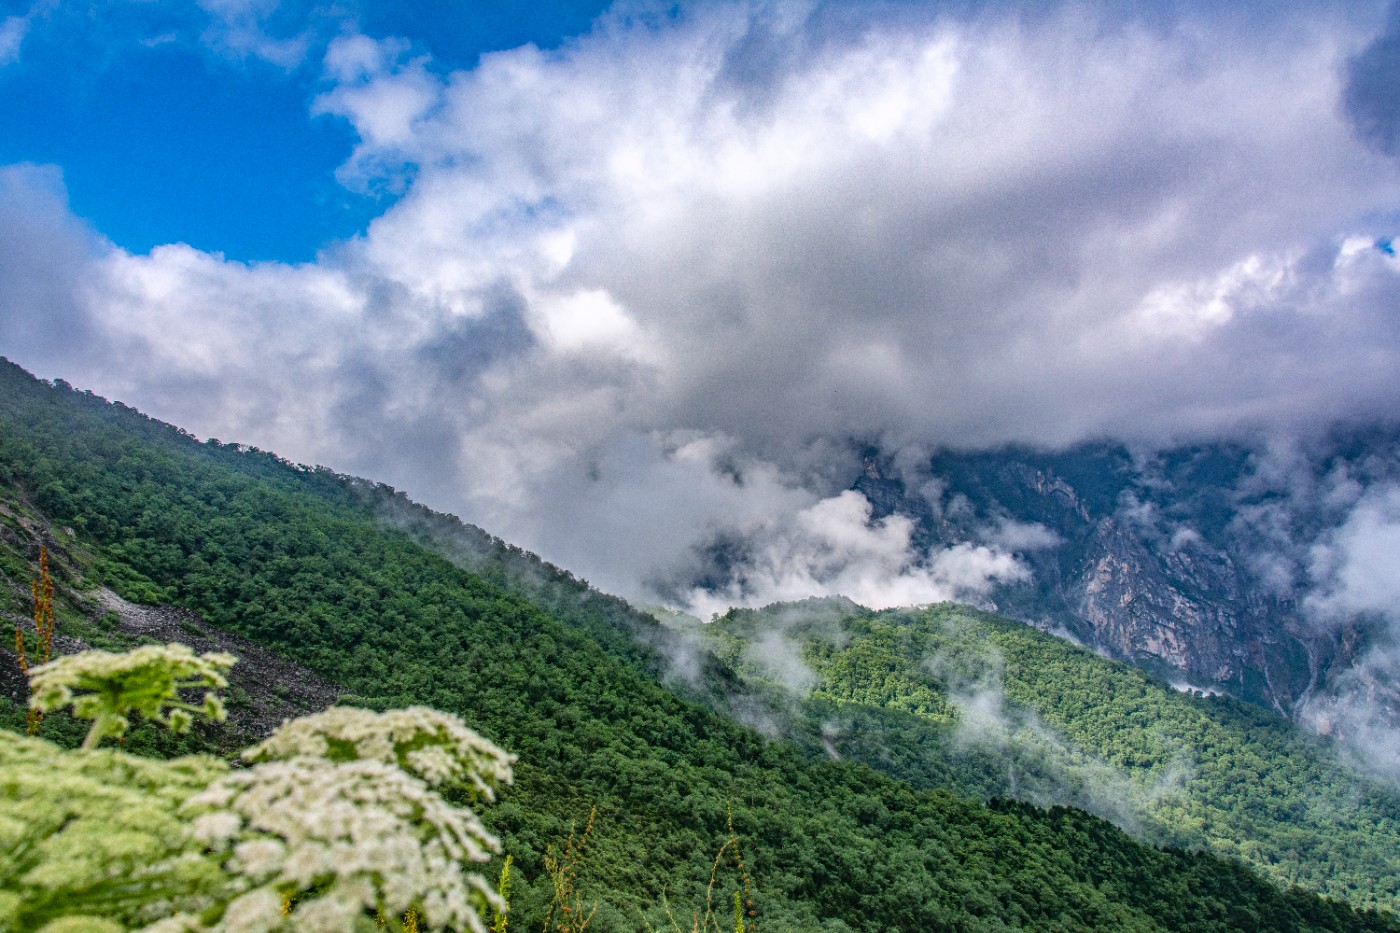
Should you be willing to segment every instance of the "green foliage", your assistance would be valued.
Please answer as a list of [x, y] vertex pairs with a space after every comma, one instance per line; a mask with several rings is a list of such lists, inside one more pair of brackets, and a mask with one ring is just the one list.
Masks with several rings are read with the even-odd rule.
[[172, 906], [220, 889], [224, 882], [218, 866], [192, 852], [185, 840], [179, 808], [227, 769], [216, 759], [196, 758], [154, 761], [115, 751], [64, 751], [44, 740], [0, 733], [0, 930], [36, 930], [57, 919], [102, 918], [124, 929], [153, 922], [166, 914]]
[[[683, 641], [550, 567], [412, 505], [391, 490], [229, 445], [205, 443], [99, 398], [40, 383], [0, 365], [0, 459], [20, 491], [93, 551], [93, 571], [118, 586], [140, 585], [220, 626], [294, 656], [380, 711], [422, 704], [468, 717], [486, 737], [521, 754], [510, 799], [482, 815], [514, 859], [511, 919], [515, 929], [539, 929], [553, 897], [545, 856], [552, 841], [565, 838], [571, 817], [597, 803], [599, 815], [575, 889], [586, 905], [598, 904], [589, 931], [664, 927], [663, 895], [680, 904], [704, 904], [712, 857], [729, 836], [729, 807], [768, 930], [818, 930], [1395, 930], [1394, 923], [1298, 892], [1284, 893], [1238, 865], [1204, 854], [1155, 849], [1078, 810], [982, 802], [889, 776], [855, 762], [816, 760], [800, 745], [760, 735], [694, 698], [706, 697], [736, 710], [751, 696], [732, 667], [700, 651], [694, 687], [667, 689], [664, 654]], [[888, 677], [868, 687], [914, 711], [940, 715], [937, 690], [909, 692]]]
[[[502, 899], [467, 864], [486, 861], [500, 846], [471, 809], [451, 805], [433, 787], [459, 786], [475, 801], [493, 801], [496, 788], [511, 780], [510, 757], [450, 717], [419, 707], [379, 715], [356, 709], [336, 708], [286, 725], [244, 756], [258, 764], [232, 772], [218, 759], [202, 756], [157, 762], [114, 751], [65, 751], [47, 741], [0, 734], [0, 930], [145, 928], [156, 933], [195, 933], [199, 931], [376, 929], [375, 917], [404, 917], [409, 929], [486, 931], [481, 915], [504, 910]], [[190, 674], [190, 651], [138, 649], [139, 663], [121, 655], [83, 659], [81, 685], [104, 699], [101, 716], [122, 718], [146, 701], [146, 692], [112, 688], [140, 670], [143, 682], [178, 682]], [[233, 659], [219, 657], [202, 672], [212, 683]]]
[[1111, 819], [1158, 843], [1201, 847], [1246, 861], [1281, 885], [1298, 884], [1370, 906], [1396, 907], [1400, 877], [1400, 799], [1392, 788], [1347, 768], [1334, 748], [1254, 705], [1183, 694], [1137, 670], [1008, 620], [954, 605], [873, 613], [847, 603], [825, 601], [733, 613], [704, 633], [751, 680], [770, 683], [773, 675], [751, 650], [755, 643], [780, 631], [794, 660], [810, 667], [815, 685], [808, 695], [781, 694], [791, 731], [816, 749], [824, 738], [833, 751], [921, 787], [952, 787], [981, 798], [1017, 796], [1043, 806], [1073, 804]]
[[704, 908], [692, 911], [690, 930], [684, 930], [675, 918], [668, 900], [664, 902], [669, 928], [674, 933], [722, 933], [725, 919], [716, 904], [716, 891], [720, 886], [721, 871], [727, 861], [731, 862], [737, 876], [737, 885], [732, 892], [733, 926], [734, 933], [754, 933], [757, 929], [757, 914], [753, 884], [742, 855], [739, 838], [734, 831], [731, 812], [729, 823], [729, 836], [714, 857], [705, 894]]
[[[33, 707], [48, 712], [72, 703], [79, 715], [95, 720], [80, 752], [65, 752], [43, 740], [0, 737], [0, 846], [10, 854], [0, 859], [0, 929], [124, 929], [123, 924], [145, 924], [185, 905], [207, 901], [230, 888], [221, 871], [191, 845], [178, 811], [200, 787], [226, 770], [217, 759], [186, 758], [170, 762], [154, 762], [118, 753], [93, 751], [104, 735], [120, 735], [132, 711], [144, 711], [177, 732], [187, 729], [191, 717], [158, 716], [165, 705], [180, 704], [176, 686], [196, 674], [186, 685], [224, 686], [221, 672], [234, 662], [231, 656], [196, 658], [182, 645], [140, 650], [138, 658], [91, 651], [48, 663], [29, 671]], [[201, 713], [221, 719], [222, 708], [211, 692]], [[72, 688], [91, 691], [74, 698]], [[52, 606], [51, 588], [45, 601]]]
[[[214, 691], [228, 685], [223, 673], [236, 661], [231, 655], [214, 653], [197, 656], [186, 645], [153, 645], [118, 654], [102, 651], [87, 651], [59, 658], [34, 669], [29, 676], [32, 690], [31, 707], [47, 712], [71, 705], [75, 716], [93, 721], [82, 748], [95, 748], [103, 738], [123, 736], [130, 725], [129, 715], [133, 712], [162, 723], [176, 734], [188, 731], [197, 713], [217, 722], [226, 718], [222, 701]], [[204, 688], [203, 702], [193, 705], [184, 700], [180, 691]]]

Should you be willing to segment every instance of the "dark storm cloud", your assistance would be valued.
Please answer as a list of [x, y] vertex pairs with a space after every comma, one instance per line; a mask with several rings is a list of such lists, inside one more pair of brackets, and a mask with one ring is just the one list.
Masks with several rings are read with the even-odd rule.
[[470, 382], [495, 361], [517, 355], [529, 349], [535, 342], [524, 316], [526, 302], [507, 282], [489, 290], [483, 302], [483, 311], [480, 317], [452, 319], [414, 354], [418, 360], [432, 368], [439, 380], [454, 385]]
[[1400, 155], [1400, 5], [1393, 5], [1385, 32], [1349, 63], [1345, 93], [1345, 107], [1359, 134], [1382, 152], [1392, 156]]

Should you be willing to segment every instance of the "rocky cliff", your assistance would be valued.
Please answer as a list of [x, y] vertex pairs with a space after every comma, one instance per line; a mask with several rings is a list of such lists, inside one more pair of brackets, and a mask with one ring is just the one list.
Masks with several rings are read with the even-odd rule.
[[1400, 433], [1374, 430], [1287, 446], [1199, 445], [1145, 453], [1102, 442], [1053, 453], [1014, 448], [990, 453], [941, 452], [913, 468], [870, 448], [855, 488], [871, 499], [877, 516], [901, 513], [917, 520], [920, 546], [931, 549], [970, 539], [1013, 551], [1031, 572], [1031, 582], [1000, 586], [990, 597], [996, 609], [1085, 643], [1103, 654], [1140, 665], [1183, 687], [1229, 692], [1297, 716], [1329, 688], [1347, 679], [1370, 684], [1378, 697], [1386, 680], [1365, 663], [1384, 621], [1316, 610], [1326, 584], [1319, 557], [1368, 491], [1394, 482], [1400, 469]]

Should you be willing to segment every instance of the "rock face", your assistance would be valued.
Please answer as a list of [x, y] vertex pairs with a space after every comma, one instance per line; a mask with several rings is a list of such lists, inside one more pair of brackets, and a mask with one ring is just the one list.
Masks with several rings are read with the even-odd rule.
[[[127, 644], [183, 642], [198, 653], [227, 652], [239, 658], [228, 674], [229, 686], [224, 692], [229, 724], [250, 742], [265, 738], [285, 720], [320, 711], [332, 705], [346, 691], [308, 669], [246, 639], [207, 625], [195, 612], [170, 606], [147, 606], [130, 603], [109, 590], [99, 589], [82, 594], [73, 600], [90, 608], [93, 616], [111, 620], [106, 633]], [[19, 703], [28, 701], [28, 684], [19, 674], [13, 650], [7, 644], [0, 647], [0, 692]], [[58, 657], [90, 648], [85, 640], [56, 632], [53, 653]], [[4, 619], [7, 627], [25, 619]]]
[[1106, 654], [1205, 686], [1224, 686], [1286, 712], [1304, 697], [1312, 681], [1311, 666], [1297, 664], [1324, 647], [1319, 638], [1296, 618], [1291, 607], [1277, 600], [1259, 599], [1229, 554], [1190, 541], [1164, 553], [1153, 551], [1142, 539], [1110, 517], [1098, 522], [1082, 560], [1083, 572], [1059, 579], [1057, 588], [1067, 596], [1065, 608], [1083, 623], [1086, 640]]
[[1232, 445], [1197, 446], [1136, 456], [1120, 445], [1090, 444], [1055, 454], [1012, 448], [994, 453], [940, 453], [916, 470], [870, 449], [855, 487], [872, 502], [877, 518], [897, 512], [917, 520], [919, 545], [930, 550], [969, 540], [1013, 551], [1031, 572], [1031, 583], [1001, 586], [990, 594], [997, 610], [1044, 628], [1061, 632], [1108, 656], [1140, 665], [1182, 686], [1223, 690], [1295, 716], [1327, 681], [1350, 675], [1365, 643], [1344, 624], [1321, 624], [1306, 611], [1316, 547], [1346, 519], [1348, 504], [1328, 491], [1343, 482], [1391, 482], [1400, 471], [1400, 436], [1392, 432], [1323, 441], [1310, 450], [1287, 453]]
[[344, 690], [299, 664], [282, 657], [256, 643], [204, 623], [197, 613], [172, 606], [148, 606], [131, 603], [109, 590], [100, 588], [95, 595], [99, 607], [117, 616], [117, 628], [127, 634], [162, 643], [181, 642], [199, 653], [226, 652], [239, 658], [228, 674], [230, 699], [227, 704], [229, 721], [240, 731], [255, 739], [265, 738], [286, 719], [321, 711], [334, 704]]

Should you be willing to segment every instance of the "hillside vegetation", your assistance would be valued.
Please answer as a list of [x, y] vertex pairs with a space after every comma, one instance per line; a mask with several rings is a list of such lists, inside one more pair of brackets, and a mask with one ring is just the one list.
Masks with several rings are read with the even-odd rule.
[[[24, 615], [24, 591], [40, 541], [59, 545], [69, 560], [58, 603], [60, 632], [79, 625], [84, 588], [103, 583], [130, 600], [183, 606], [208, 623], [268, 645], [351, 691], [353, 701], [376, 709], [424, 704], [457, 715], [518, 758], [515, 786], [487, 816], [516, 864], [512, 929], [538, 929], [552, 896], [545, 859], [596, 806], [598, 818], [576, 870], [582, 898], [599, 904], [590, 930], [666, 928], [663, 897], [683, 916], [703, 899], [714, 855], [728, 838], [730, 815], [753, 877], [760, 928], [775, 930], [1395, 930], [1394, 920], [1268, 883], [1239, 863], [1179, 849], [1155, 849], [1079, 809], [976, 799], [910, 782], [860, 763], [810, 755], [800, 744], [761, 734], [695, 698], [743, 695], [740, 681], [718, 661], [699, 664], [700, 686], [679, 693], [665, 687], [666, 656], [632, 637], [640, 632], [658, 646], [676, 645], [672, 635], [544, 567], [528, 576], [511, 562], [473, 572], [422, 544], [441, 520], [423, 512], [422, 527], [386, 527], [382, 504], [400, 499], [382, 488], [238, 447], [204, 442], [98, 397], [41, 382], [6, 363], [0, 366], [0, 485], [7, 500], [4, 612]], [[567, 591], [577, 598], [567, 612], [555, 606]]]
[[1242, 859], [1281, 884], [1298, 884], [1366, 904], [1394, 907], [1400, 876], [1400, 798], [1391, 784], [1370, 779], [1343, 764], [1336, 748], [1260, 707], [1225, 697], [1181, 693], [1146, 674], [1015, 622], [957, 605], [870, 612], [843, 600], [813, 600], [755, 611], [733, 610], [716, 625], [700, 627], [715, 653], [738, 669], [792, 736], [843, 758], [865, 763], [918, 787], [941, 787], [984, 798], [1001, 796], [1086, 808], [1159, 843], [1204, 847]]

